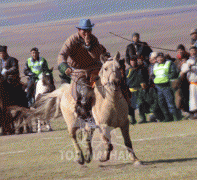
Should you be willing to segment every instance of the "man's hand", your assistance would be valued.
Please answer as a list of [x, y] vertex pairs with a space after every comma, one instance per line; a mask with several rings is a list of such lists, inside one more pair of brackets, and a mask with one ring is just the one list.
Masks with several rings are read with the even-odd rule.
[[35, 73], [30, 72], [29, 71], [28, 76], [35, 76]]
[[71, 75], [72, 71], [72, 69], [71, 68], [67, 68], [65, 72], [66, 75], [69, 76]]
[[4, 76], [8, 75], [7, 74], [7, 69], [3, 68], [1, 74]]
[[144, 83], [139, 84], [141, 85], [142, 89], [146, 89], [146, 84]]

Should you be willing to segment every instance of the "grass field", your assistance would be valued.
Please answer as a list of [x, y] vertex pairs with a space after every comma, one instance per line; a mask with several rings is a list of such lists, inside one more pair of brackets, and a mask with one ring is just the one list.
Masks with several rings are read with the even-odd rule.
[[[120, 129], [112, 130], [112, 142], [114, 146], [111, 156], [111, 160], [105, 163], [98, 162], [99, 153], [102, 149], [98, 130], [95, 131], [93, 142], [93, 148], [94, 152], [93, 161], [89, 164], [81, 166], [74, 161], [75, 154], [73, 145], [67, 131], [66, 125], [61, 117], [59, 119], [52, 121], [53, 132], [44, 132], [40, 134], [33, 133], [29, 134], [6, 136], [1, 136], [0, 139], [0, 179], [53, 179], [57, 180], [62, 179], [143, 179], [196, 179], [197, 175], [197, 132], [196, 134], [197, 121], [188, 120], [176, 122], [162, 123], [152, 123], [136, 125], [130, 127], [130, 136], [131, 136], [135, 152], [139, 159], [143, 162], [142, 166], [135, 167], [129, 159], [126, 151], [123, 145], [123, 140], [120, 133]], [[82, 147], [83, 149], [83, 143], [81, 143]]]

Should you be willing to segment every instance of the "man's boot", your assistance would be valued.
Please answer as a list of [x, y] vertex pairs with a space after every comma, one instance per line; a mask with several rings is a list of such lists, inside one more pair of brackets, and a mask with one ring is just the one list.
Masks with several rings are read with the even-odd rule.
[[145, 123], [147, 123], [145, 111], [144, 112], [145, 108], [143, 105], [140, 105], [139, 108], [139, 114], [141, 119], [138, 123], [140, 124]]
[[146, 123], [147, 123], [146, 116], [145, 114], [141, 115], [140, 113], [140, 118], [142, 119], [138, 122], [139, 124]]
[[130, 124], [134, 125], [134, 124], [138, 123], [137, 122], [135, 118], [135, 110], [131, 107], [129, 107], [129, 118], [130, 116], [129, 121], [130, 119]]
[[180, 121], [183, 117], [180, 111], [178, 112], [177, 110], [176, 114], [175, 112], [173, 116], [174, 120], [175, 121]]

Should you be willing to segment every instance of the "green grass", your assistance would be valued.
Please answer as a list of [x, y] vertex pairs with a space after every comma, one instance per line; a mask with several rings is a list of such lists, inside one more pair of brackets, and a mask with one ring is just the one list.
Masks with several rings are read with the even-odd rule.
[[[136, 168], [128, 158], [125, 150], [123, 140], [119, 129], [112, 131], [112, 143], [115, 145], [111, 155], [111, 160], [105, 163], [98, 162], [99, 151], [102, 150], [102, 146], [98, 130], [95, 131], [93, 142], [94, 158], [91, 163], [81, 166], [76, 163], [69, 155], [69, 153], [73, 155], [74, 159], [74, 148], [71, 140], [68, 134], [66, 126], [62, 118], [52, 121], [52, 126], [55, 131], [51, 132], [44, 132], [40, 134], [28, 134], [8, 136], [1, 136], [0, 139], [0, 179], [84, 179], [166, 179], [195, 179], [197, 175], [197, 135], [196, 133], [197, 121], [184, 121], [165, 123], [151, 123], [132, 126], [130, 128], [130, 135], [132, 139], [135, 152], [144, 165]], [[82, 144], [82, 148], [84, 148], [83, 143]]]

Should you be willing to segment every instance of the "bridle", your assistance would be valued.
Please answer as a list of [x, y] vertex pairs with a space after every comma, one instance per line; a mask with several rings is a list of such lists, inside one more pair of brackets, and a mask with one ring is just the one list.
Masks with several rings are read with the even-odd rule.
[[[114, 84], [110, 83], [109, 78], [110, 80], [110, 76], [114, 73], [116, 73], [115, 66], [115, 64], [113, 58], [111, 58], [106, 61], [113, 61], [113, 65], [112, 70], [107, 79], [108, 79], [106, 83], [102, 85], [103, 88], [108, 85], [110, 86]], [[113, 87], [112, 90], [116, 91], [118, 90]]]

